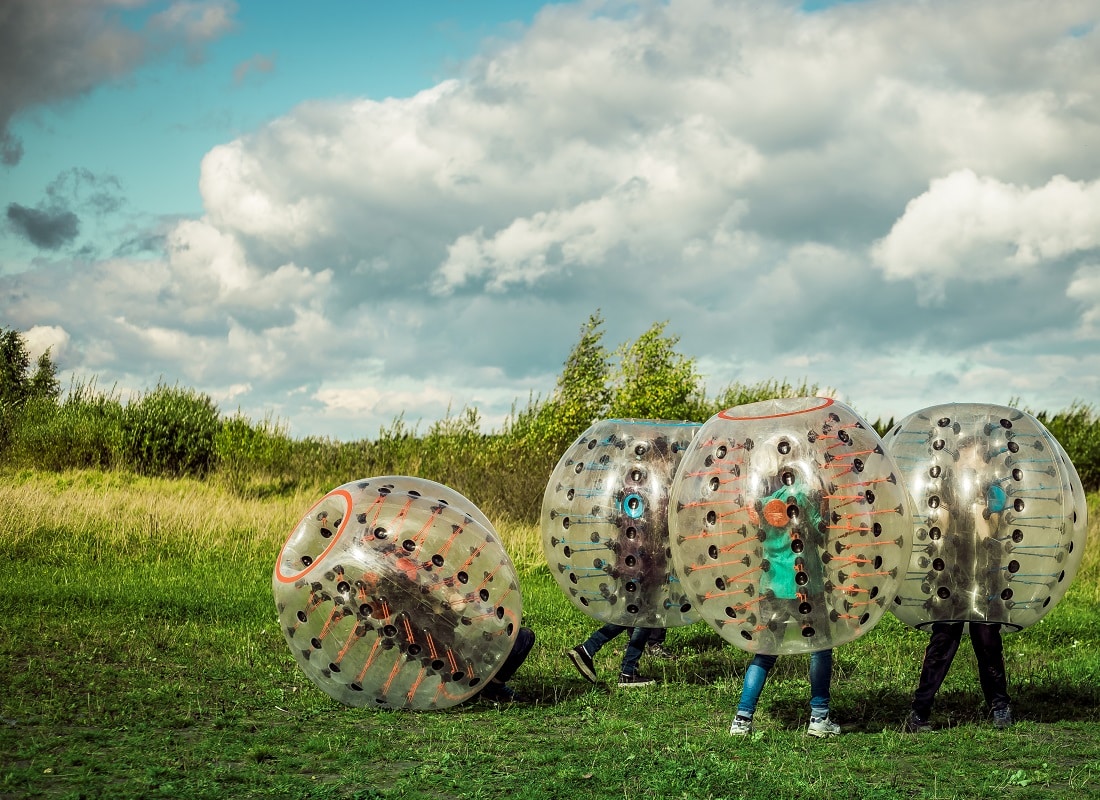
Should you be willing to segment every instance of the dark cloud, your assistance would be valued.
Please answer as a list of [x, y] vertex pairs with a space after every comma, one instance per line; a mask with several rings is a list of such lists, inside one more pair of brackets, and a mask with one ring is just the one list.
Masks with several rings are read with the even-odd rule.
[[12, 202], [7, 208], [7, 218], [19, 234], [41, 249], [56, 250], [73, 241], [79, 233], [80, 223], [76, 214], [65, 210], [53, 211], [30, 208]]
[[8, 129], [14, 116], [28, 108], [77, 97], [104, 83], [130, 73], [150, 57], [182, 45], [188, 52], [188, 61], [197, 61], [202, 44], [224, 33], [231, 25], [229, 18], [236, 6], [229, 0], [213, 0], [207, 3], [134, 1], [131, 6], [161, 9], [141, 31], [128, 28], [114, 11], [120, 4], [109, 0], [6, 0], [0, 4], [0, 161], [9, 166], [19, 163], [23, 153], [22, 142]]

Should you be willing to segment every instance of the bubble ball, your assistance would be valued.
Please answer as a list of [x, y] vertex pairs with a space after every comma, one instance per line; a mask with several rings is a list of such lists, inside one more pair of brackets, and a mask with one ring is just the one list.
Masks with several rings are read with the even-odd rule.
[[696, 423], [658, 420], [612, 419], [596, 422], [563, 454], [548, 481], [540, 515], [543, 550], [553, 575], [573, 605], [596, 620], [632, 627], [679, 627], [699, 620], [670, 566], [668, 531], [668, 496], [676, 468], [700, 425]]
[[351, 482], [331, 490], [301, 518], [279, 553], [271, 581], [281, 629], [298, 665], [317, 686], [342, 704], [390, 709], [438, 709], [455, 705], [475, 695], [502, 665], [516, 637], [522, 613], [520, 591], [515, 569], [491, 523], [469, 500], [447, 486], [414, 477], [386, 476]]
[[1023, 411], [1000, 405], [953, 403], [925, 408], [904, 418], [884, 436], [885, 446], [898, 462], [914, 502], [914, 541], [911, 561], [891, 612], [911, 627], [922, 628], [937, 622], [974, 622], [1001, 623], [1007, 631], [1019, 630], [1038, 621], [1065, 595], [1083, 555], [1087, 531], [1087, 512], [1084, 488], [1064, 449], [1039, 421]]
[[897, 466], [871, 426], [849, 407], [831, 398], [804, 397], [767, 400], [727, 409], [710, 418], [699, 431], [680, 464], [671, 493], [669, 523], [673, 564], [701, 617], [726, 640], [749, 652], [776, 655], [812, 652], [840, 645], [867, 632], [880, 620], [895, 595], [910, 555], [911, 505]]

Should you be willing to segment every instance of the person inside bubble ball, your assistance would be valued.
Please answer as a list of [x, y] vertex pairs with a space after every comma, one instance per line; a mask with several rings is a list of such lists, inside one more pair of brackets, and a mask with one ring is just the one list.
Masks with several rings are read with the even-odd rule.
[[[764, 570], [760, 582], [760, 591], [767, 601], [761, 604], [761, 615], [771, 614], [767, 627], [781, 642], [791, 619], [806, 619], [810, 609], [824, 609], [824, 577], [818, 560], [804, 555], [807, 540], [812, 546], [820, 533], [821, 513], [819, 505], [792, 472], [784, 472], [780, 479], [782, 486], [755, 504], [749, 519], [758, 526], [763, 539]], [[809, 671], [811, 692], [808, 734], [820, 738], [835, 736], [841, 732], [840, 725], [831, 718], [829, 713], [833, 658], [832, 648], [824, 648], [811, 653]], [[746, 671], [737, 710], [728, 732], [734, 737], [754, 733], [753, 717], [768, 675], [779, 656], [756, 652]]]
[[[905, 733], [923, 733], [931, 731], [930, 717], [935, 697], [945, 678], [958, 649], [966, 626], [977, 660], [979, 682], [985, 699], [991, 710], [995, 727], [1003, 729], [1015, 724], [1008, 689], [1000, 624], [971, 621], [933, 622], [931, 637], [924, 654], [918, 685], [914, 695], [910, 713], [902, 727]], [[981, 508], [978, 514], [963, 513], [954, 515], [952, 520], [960, 534], [943, 540], [952, 544], [953, 552], [948, 554], [956, 565], [977, 564], [976, 574], [995, 574], [999, 572], [1001, 548], [997, 536], [1007, 502], [1006, 492], [995, 479], [982, 486], [973, 467], [966, 466], [966, 462], [982, 455], [982, 449], [977, 442], [965, 442], [961, 444], [958, 490], [945, 486], [944, 498], [947, 509], [973, 507]], [[966, 529], [973, 523], [973, 537]], [[964, 596], [965, 592], [955, 592], [956, 596]]]

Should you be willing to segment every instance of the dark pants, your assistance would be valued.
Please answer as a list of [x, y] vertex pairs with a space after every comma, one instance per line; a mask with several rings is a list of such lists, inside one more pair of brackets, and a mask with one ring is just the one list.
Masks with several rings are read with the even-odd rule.
[[526, 659], [533, 646], [535, 639], [534, 631], [525, 627], [520, 627], [511, 651], [500, 668], [494, 676], [495, 680], [505, 683], [510, 679]]
[[[943, 682], [961, 641], [964, 623], [933, 623], [931, 639], [926, 649], [921, 671], [919, 684], [914, 696], [912, 708], [921, 719], [929, 719], [935, 696]], [[999, 623], [970, 623], [969, 634], [977, 660], [980, 684], [987, 703], [994, 709], [1000, 709], [1010, 705]]]

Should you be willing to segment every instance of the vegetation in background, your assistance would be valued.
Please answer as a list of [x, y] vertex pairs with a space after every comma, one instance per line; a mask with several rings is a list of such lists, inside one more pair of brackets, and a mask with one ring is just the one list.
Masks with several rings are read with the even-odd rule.
[[[485, 432], [477, 408], [464, 408], [420, 430], [398, 417], [375, 438], [346, 442], [318, 437], [293, 438], [277, 419], [252, 420], [239, 413], [222, 415], [210, 397], [189, 388], [159, 384], [145, 394], [125, 399], [113, 391], [101, 392], [93, 382], [74, 383], [64, 395], [58, 389], [55, 366], [47, 351], [33, 366], [20, 333], [0, 328], [0, 468], [28, 467], [56, 471], [78, 468], [119, 469], [152, 476], [205, 478], [243, 497], [285, 496], [299, 491], [322, 492], [354, 479], [391, 474], [413, 475], [451, 486], [492, 517], [531, 522], [537, 518], [547, 478], [563, 451], [594, 421], [611, 417], [704, 421], [721, 409], [765, 399], [833, 393], [812, 384], [773, 380], [751, 385], [733, 383], [711, 396], [704, 390], [695, 360], [678, 352], [679, 337], [667, 332], [667, 322], [656, 323], [635, 340], [610, 349], [604, 342], [603, 318], [598, 311], [586, 320], [549, 397], [530, 397], [525, 407], [515, 409], [499, 430]], [[1063, 444], [1088, 490], [1100, 488], [1100, 417], [1092, 406], [1079, 403], [1060, 413], [1034, 412]], [[872, 423], [881, 434], [890, 427], [892, 420]]]

